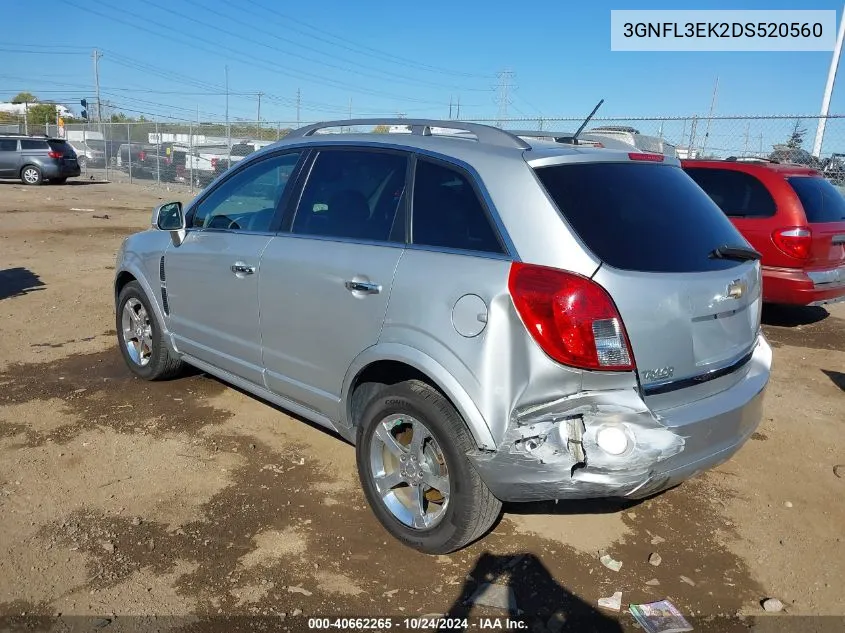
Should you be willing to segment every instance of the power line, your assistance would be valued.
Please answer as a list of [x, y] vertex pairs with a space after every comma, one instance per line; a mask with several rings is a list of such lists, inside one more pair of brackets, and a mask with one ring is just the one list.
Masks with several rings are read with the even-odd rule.
[[[203, 26], [214, 29], [229, 35], [289, 56], [345, 72], [351, 72], [366, 77], [378, 79], [389, 78], [396, 82], [414, 85], [426, 85], [439, 88], [455, 88], [446, 84], [420, 79], [412, 79], [408, 77], [407, 72], [401, 73], [379, 69], [361, 63], [349, 62], [354, 65], [383, 75], [379, 76], [353, 68], [324, 61], [264, 43], [256, 40], [254, 36], [245, 36], [184, 14], [148, 0], [147, 3], [167, 12]], [[194, 0], [184, 0], [206, 12], [219, 16], [228, 22], [232, 22], [244, 26], [250, 30], [265, 34], [277, 40], [293, 45], [297, 48], [311, 51], [335, 60], [335, 56], [303, 43], [281, 36], [277, 33], [257, 27], [231, 16], [212, 9], [205, 4], [199, 3]], [[463, 88], [468, 91], [472, 88]]]
[[[316, 39], [358, 54], [369, 56], [379, 60], [397, 64], [405, 68], [412, 67], [434, 73], [452, 75], [458, 77], [468, 78], [489, 79], [491, 75], [455, 71], [451, 69], [421, 63], [415, 60], [399, 56], [387, 51], [360, 44], [341, 36], [327, 32], [323, 27], [316, 27], [304, 21], [282, 13], [264, 6], [253, 0], [245, 0], [250, 4], [263, 10], [268, 13], [278, 16], [289, 22], [300, 24], [315, 32], [309, 33], [292, 27], [288, 24], [282, 24], [286, 29], [302, 34], [311, 39]], [[338, 41], [333, 42], [325, 37], [325, 35]], [[351, 46], [344, 45], [343, 41], [351, 45]], [[277, 25], [283, 22], [276, 21]]]
[[87, 53], [72, 51], [57, 51], [35, 50], [31, 50], [1, 47], [0, 51], [5, 52], [17, 53], [32, 54], [64, 55], [87, 55]]
[[[257, 67], [273, 73], [358, 93], [385, 97], [407, 101], [431, 104], [436, 102], [428, 100], [400, 96], [372, 89], [363, 89], [356, 85], [335, 80], [321, 79], [309, 74], [282, 70], [272, 62], [242, 55], [237, 49], [217, 44], [216, 48], [205, 46], [205, 40], [198, 37], [189, 35], [170, 26], [146, 19], [145, 22], [152, 24], [163, 30], [170, 31], [178, 35], [183, 41], [189, 39], [201, 42], [201, 45], [192, 44], [193, 48], [207, 52], [218, 57], [231, 58], [253, 67]], [[66, 3], [78, 9], [150, 34], [167, 41], [173, 45], [173, 38], [163, 33], [159, 30], [154, 30], [129, 21], [106, 14], [76, 3], [72, 0], [66, 0]], [[229, 55], [224, 55], [221, 51], [227, 51]]]

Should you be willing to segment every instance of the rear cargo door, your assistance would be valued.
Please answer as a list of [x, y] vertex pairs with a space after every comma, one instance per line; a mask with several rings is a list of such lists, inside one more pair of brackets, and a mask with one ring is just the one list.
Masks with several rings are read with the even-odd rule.
[[[797, 176], [786, 179], [798, 196], [803, 207], [812, 236], [810, 256], [810, 265], [812, 269], [825, 270], [833, 270], [845, 267], [845, 199], [828, 180], [818, 177], [802, 177]], [[845, 269], [841, 275], [834, 275], [830, 282], [845, 284]]]
[[759, 261], [754, 259], [750, 246], [716, 205], [678, 166], [629, 161], [612, 163], [575, 163], [536, 168], [538, 175], [563, 216], [584, 243], [603, 263], [593, 278], [609, 291], [621, 314], [632, 347], [640, 381], [646, 394], [664, 392], [699, 383], [713, 371], [729, 372], [734, 365], [738, 368], [755, 346], [759, 325], [761, 294]]

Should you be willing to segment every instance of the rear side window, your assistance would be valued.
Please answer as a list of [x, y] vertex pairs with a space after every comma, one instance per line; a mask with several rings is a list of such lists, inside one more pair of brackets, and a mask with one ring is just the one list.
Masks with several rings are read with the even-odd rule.
[[17, 151], [17, 139], [0, 139], [0, 151], [8, 152], [12, 152]]
[[776, 214], [776, 205], [774, 200], [763, 183], [750, 174], [738, 171], [722, 169], [696, 168], [687, 168], [686, 172], [729, 217], [770, 217]]
[[21, 150], [33, 150], [48, 149], [49, 147], [46, 140], [39, 140], [21, 139]]
[[538, 168], [537, 175], [563, 215], [588, 248], [605, 263], [616, 268], [647, 272], [700, 272], [735, 267], [739, 262], [725, 259], [712, 259], [708, 256], [715, 248], [725, 245], [744, 245], [748, 244], [717, 206], [680, 168], [642, 163], [587, 163], [560, 165]]
[[836, 222], [845, 220], [845, 200], [840, 192], [826, 179], [813, 177], [791, 177], [786, 179], [798, 196], [804, 209], [808, 223], [815, 223]]
[[297, 234], [371, 241], [404, 241], [404, 236], [393, 230], [397, 215], [402, 215], [407, 165], [407, 157], [396, 153], [355, 150], [323, 150], [318, 154], [307, 181], [293, 223], [292, 232]]
[[504, 250], [477, 194], [466, 176], [457, 170], [425, 160], [417, 160], [413, 194], [412, 239], [414, 244], [445, 248], [501, 254]]

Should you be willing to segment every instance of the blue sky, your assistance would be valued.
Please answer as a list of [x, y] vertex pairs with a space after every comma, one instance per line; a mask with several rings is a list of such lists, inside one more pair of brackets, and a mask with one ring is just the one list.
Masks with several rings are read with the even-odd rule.
[[[818, 112], [830, 59], [830, 52], [732, 53], [639, 53], [610, 51], [610, 8], [665, 9], [681, 7], [677, 2], [643, 0], [633, 3], [538, 1], [525, 5], [486, 2], [433, 0], [415, 6], [382, 0], [358, 3], [323, 0], [300, 2], [265, 0], [151, 0], [130, 3], [138, 16], [128, 14], [125, 0], [49, 0], [40, 2], [38, 11], [16, 11], [0, 42], [0, 100], [23, 89], [73, 105], [93, 93], [92, 48], [103, 50], [99, 76], [104, 99], [119, 108], [182, 119], [196, 118], [197, 107], [203, 120], [224, 117], [224, 66], [229, 66], [230, 117], [255, 120], [258, 92], [262, 92], [261, 119], [295, 121], [294, 98], [301, 90], [302, 121], [346, 117], [351, 102], [353, 116], [402, 112], [408, 115], [448, 117], [450, 98], [460, 99], [462, 118], [496, 117], [496, 72], [509, 68], [517, 88], [511, 92], [510, 116], [583, 116], [603, 97], [603, 116], [691, 115], [708, 113], [715, 78], [719, 76], [718, 114], [804, 114]], [[700, 0], [694, 9], [842, 9], [842, 3], [829, 0], [792, 0], [740, 1]], [[831, 111], [845, 114], [845, 86], [834, 92]]]

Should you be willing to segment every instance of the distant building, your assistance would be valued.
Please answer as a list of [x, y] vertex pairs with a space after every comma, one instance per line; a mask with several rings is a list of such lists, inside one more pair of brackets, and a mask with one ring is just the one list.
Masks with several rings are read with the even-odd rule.
[[[15, 104], [8, 102], [0, 102], [0, 112], [9, 114], [13, 114], [23, 116], [27, 104], [21, 103]], [[73, 116], [73, 113], [64, 105], [47, 102], [38, 102], [38, 104], [45, 105], [55, 105], [60, 116], [65, 117]], [[32, 107], [35, 103], [31, 103], [27, 106]]]

